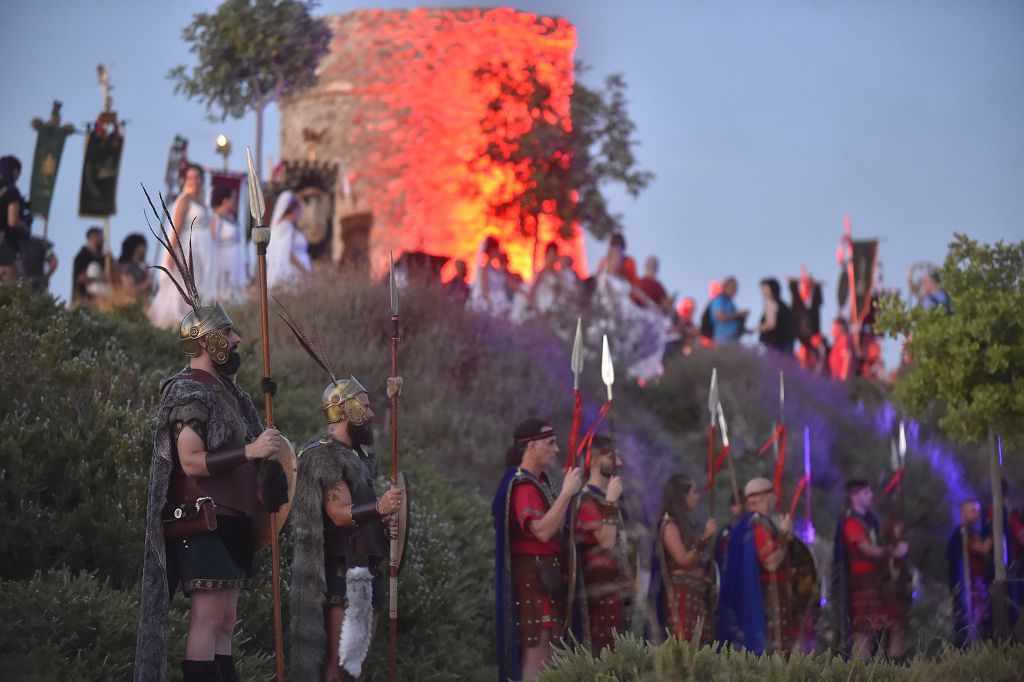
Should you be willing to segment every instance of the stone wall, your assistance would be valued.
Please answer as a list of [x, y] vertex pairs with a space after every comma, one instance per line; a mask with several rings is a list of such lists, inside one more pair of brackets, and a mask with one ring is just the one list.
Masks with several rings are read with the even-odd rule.
[[[559, 114], [568, 117], [576, 39], [575, 29], [568, 21], [505, 9], [416, 9], [395, 11], [365, 10], [325, 17], [334, 35], [330, 53], [321, 63], [316, 87], [281, 103], [281, 152], [283, 160], [311, 158], [340, 165], [344, 175], [337, 188], [335, 226], [346, 215], [369, 211], [373, 214], [369, 261], [378, 273], [385, 267], [389, 249], [396, 253], [413, 250], [465, 259], [472, 269], [478, 247], [487, 234], [497, 235], [510, 257], [512, 269], [529, 279], [534, 240], [521, 237], [515, 224], [496, 219], [489, 207], [495, 197], [508, 190], [508, 170], [479, 161], [488, 141], [479, 124], [498, 88], [480, 80], [477, 69], [498, 64], [515, 78], [533, 65], [540, 81], [552, 90], [551, 101]], [[573, 256], [582, 275], [586, 267], [582, 237], [578, 229], [576, 237], [562, 244], [563, 251]], [[554, 238], [560, 224], [546, 216], [541, 219], [540, 245]]]

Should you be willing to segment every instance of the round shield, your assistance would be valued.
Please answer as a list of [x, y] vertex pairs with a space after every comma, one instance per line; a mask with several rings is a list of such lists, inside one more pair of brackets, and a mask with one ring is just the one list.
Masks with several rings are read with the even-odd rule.
[[795, 537], [789, 542], [788, 557], [791, 569], [791, 575], [794, 604], [794, 613], [802, 628], [812, 617], [812, 611], [820, 606], [820, 592], [819, 573], [815, 556], [807, 545], [799, 539]]
[[399, 570], [401, 569], [407, 543], [410, 518], [410, 507], [411, 503], [409, 482], [404, 472], [398, 472], [398, 487], [402, 492], [402, 502], [400, 508], [395, 516], [396, 522], [391, 529], [393, 536], [397, 541], [395, 545], [397, 554], [396, 563]]
[[[288, 482], [288, 502], [283, 505], [276, 514], [276, 525], [274, 532], [279, 534], [287, 519], [295, 492], [297, 473], [297, 457], [292, 444], [287, 438], [283, 438], [284, 444], [272, 458], [281, 464]], [[269, 546], [271, 542], [270, 533], [270, 522], [269, 515], [264, 514], [262, 518], [255, 519], [253, 531], [254, 541], [254, 552]]]

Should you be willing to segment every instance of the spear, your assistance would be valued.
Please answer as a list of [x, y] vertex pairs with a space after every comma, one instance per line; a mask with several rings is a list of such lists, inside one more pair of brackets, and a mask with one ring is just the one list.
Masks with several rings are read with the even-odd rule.
[[721, 465], [721, 461], [723, 457], [728, 465], [731, 487], [733, 495], [733, 500], [738, 503], [740, 499], [736, 474], [734, 464], [729, 453], [730, 445], [727, 423], [720, 400], [717, 405], [718, 422], [722, 435], [723, 449], [716, 463], [716, 471]]
[[719, 402], [717, 375], [717, 368], [713, 368], [709, 390], [708, 407], [710, 416], [708, 430], [708, 459], [707, 486], [709, 505], [709, 516], [713, 518], [715, 512], [714, 489], [715, 459], [715, 434], [717, 411], [717, 406]]
[[[256, 226], [252, 231], [252, 239], [257, 248], [261, 311], [262, 353], [264, 375], [262, 385], [264, 393], [266, 416], [266, 428], [273, 428], [272, 383], [270, 379], [270, 359], [267, 272], [266, 255], [272, 232], [264, 223], [265, 205], [259, 179], [254, 167], [251, 151], [247, 148], [249, 207]], [[277, 511], [270, 511], [270, 532], [272, 559], [272, 577], [275, 643], [275, 669], [277, 682], [284, 682], [283, 627], [282, 622], [280, 572], [280, 553], [277, 532]]]
[[585, 465], [585, 472], [589, 475], [591, 459], [590, 445], [598, 427], [608, 413], [613, 401], [614, 368], [611, 357], [607, 335], [603, 335], [601, 370], [602, 380], [607, 390], [607, 400], [601, 407], [598, 415], [585, 437], [583, 443], [580, 444], [580, 448], [586, 447]]
[[579, 386], [579, 381], [583, 368], [582, 330], [581, 323], [581, 318], [578, 317], [575, 337], [572, 349], [571, 362], [571, 369], [574, 377], [573, 386], [573, 401], [572, 424], [569, 439], [568, 455], [565, 467], [566, 473], [571, 468], [576, 466], [580, 424], [582, 408], [581, 394]]
[[775, 468], [773, 483], [775, 490], [777, 504], [781, 505], [783, 498], [783, 474], [786, 455], [786, 444], [785, 405], [785, 388], [783, 371], [779, 371], [779, 422], [777, 434], [778, 446], [778, 455]]
[[901, 420], [899, 426], [899, 460], [901, 476], [900, 478], [899, 505], [899, 517], [902, 523], [905, 518], [906, 464], [905, 466], [907, 451], [907, 444], [905, 428], [905, 422]]
[[[394, 682], [397, 678], [397, 633], [398, 611], [398, 585], [397, 580], [399, 539], [395, 528], [390, 528], [389, 587], [389, 681]], [[400, 322], [398, 304], [398, 290], [396, 286], [393, 253], [390, 257], [389, 283], [391, 298], [392, 341], [391, 354], [392, 377], [398, 378], [398, 347], [400, 335]], [[391, 393], [391, 485], [392, 489], [399, 487], [398, 448], [398, 403], [400, 390], [397, 385]]]

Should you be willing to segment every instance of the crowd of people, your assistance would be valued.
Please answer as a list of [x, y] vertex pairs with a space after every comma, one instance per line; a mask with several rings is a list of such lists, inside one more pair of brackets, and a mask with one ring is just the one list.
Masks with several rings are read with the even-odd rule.
[[[559, 458], [558, 436], [549, 422], [532, 417], [516, 426], [506, 456], [507, 469], [494, 498], [496, 599], [500, 680], [532, 679], [539, 673], [561, 640], [579, 642], [596, 656], [615, 642], [613, 633], [636, 632], [639, 619], [649, 640], [660, 641], [667, 634], [686, 641], [727, 644], [758, 654], [814, 651], [818, 644], [818, 618], [825, 594], [835, 610], [832, 650], [850, 657], [905, 659], [910, 641], [909, 618], [915, 587], [909, 547], [899, 515], [880, 522], [872, 510], [875, 493], [867, 480], [853, 477], [845, 485], [845, 504], [838, 511], [828, 589], [822, 591], [811, 550], [795, 533], [792, 516], [778, 509], [775, 483], [762, 477], [749, 480], [733, 503], [731, 522], [720, 531], [713, 517], [700, 520], [702, 486], [688, 475], [674, 474], [664, 484], [656, 527], [640, 533], [622, 514], [621, 456], [612, 437], [596, 435], [584, 468], [569, 468], [557, 494], [545, 473]], [[991, 511], [984, 515], [977, 499], [962, 503], [961, 522], [948, 542], [949, 593], [955, 618], [953, 642], [964, 647], [992, 636], [990, 588], [994, 573]], [[1005, 519], [1011, 622], [1017, 621], [1021, 607], [1024, 552], [1024, 519], [1006, 499]], [[649, 585], [640, 583], [635, 537], [655, 537]]]

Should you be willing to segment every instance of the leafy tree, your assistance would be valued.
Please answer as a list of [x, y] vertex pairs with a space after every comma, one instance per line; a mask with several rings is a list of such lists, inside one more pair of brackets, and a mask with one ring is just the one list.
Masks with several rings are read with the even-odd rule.
[[169, 78], [176, 81], [175, 92], [205, 101], [208, 115], [215, 120], [214, 111], [220, 109], [220, 121], [228, 117], [241, 118], [249, 110], [255, 111], [257, 124], [255, 150], [257, 165], [261, 164], [263, 112], [267, 105], [290, 93], [314, 84], [317, 64], [328, 51], [331, 32], [322, 20], [312, 17], [310, 12], [317, 4], [312, 0], [225, 0], [214, 13], [201, 12], [194, 15], [192, 23], [183, 29], [182, 36], [199, 61], [190, 71], [184, 64], [170, 70]]
[[[498, 83], [498, 95], [491, 101], [481, 126], [491, 140], [481, 157], [484, 161], [514, 169], [507, 190], [491, 206], [497, 217], [517, 219], [522, 235], [539, 238], [538, 222], [541, 216], [547, 215], [560, 219], [562, 236], [568, 238], [577, 224], [599, 239], [622, 230], [621, 216], [611, 212], [602, 189], [609, 183], [620, 183], [632, 197], [636, 197], [654, 177], [652, 173], [638, 169], [634, 151], [636, 126], [629, 117], [625, 93], [626, 85], [621, 73], [606, 77], [603, 91], [591, 89], [576, 81], [571, 95], [569, 116], [560, 113], [552, 100], [551, 88], [538, 77], [536, 66], [526, 66], [524, 78], [510, 72], [506, 62], [482, 66], [475, 74], [479, 81]], [[586, 70], [584, 65], [576, 65], [577, 74]]]
[[[993, 529], [995, 537], [1003, 537], [1003, 499], [996, 441], [998, 435], [1011, 448], [1024, 443], [1024, 243], [985, 245], [957, 234], [939, 274], [952, 304], [951, 315], [942, 307], [908, 309], [901, 301], [889, 300], [883, 306], [877, 327], [891, 335], [904, 334], [907, 338], [906, 349], [911, 359], [907, 373], [895, 388], [894, 399], [912, 415], [935, 414], [939, 425], [955, 439], [965, 443], [982, 443], [988, 440], [990, 473], [993, 501]], [[1006, 575], [1002, 542], [995, 542], [994, 616], [997, 633], [1005, 635], [1007, 626], [1005, 581]]]

